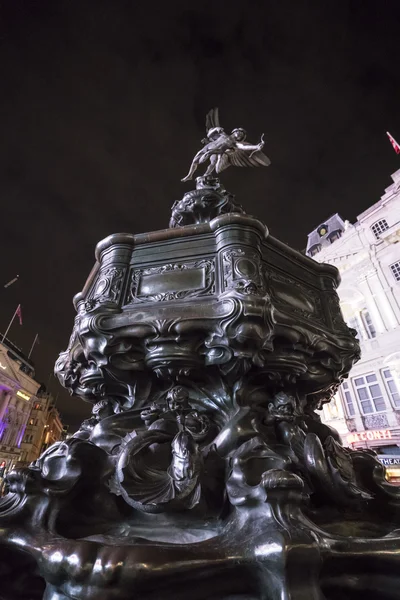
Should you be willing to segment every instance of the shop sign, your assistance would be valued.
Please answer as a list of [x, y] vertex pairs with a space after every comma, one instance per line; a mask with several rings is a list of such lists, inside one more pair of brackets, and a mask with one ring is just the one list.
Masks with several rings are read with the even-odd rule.
[[400, 456], [399, 456], [378, 455], [377, 457], [380, 462], [386, 467], [395, 466], [400, 466]]
[[372, 430], [357, 432], [350, 433], [347, 437], [347, 442], [350, 444], [361, 442], [392, 439], [392, 432], [387, 429], [383, 430]]

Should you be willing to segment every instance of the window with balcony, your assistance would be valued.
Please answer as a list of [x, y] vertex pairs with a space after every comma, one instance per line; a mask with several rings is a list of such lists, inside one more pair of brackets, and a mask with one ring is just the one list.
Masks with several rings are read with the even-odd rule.
[[398, 377], [388, 369], [384, 369], [382, 372], [384, 381], [388, 391], [390, 397], [393, 404], [395, 408], [400, 408], [400, 395], [399, 391], [400, 389], [400, 385]]
[[357, 377], [352, 380], [354, 384], [358, 398], [362, 414], [366, 415], [378, 412], [383, 412], [387, 409], [379, 383], [375, 374], [369, 374], [361, 377]]
[[351, 417], [355, 415], [356, 414], [354, 401], [348, 382], [343, 382], [342, 387], [342, 391], [348, 416]]
[[400, 262], [397, 262], [390, 265], [390, 268], [394, 277], [396, 281], [400, 281]]
[[387, 219], [380, 219], [371, 226], [371, 229], [374, 234], [375, 237], [378, 241], [380, 238], [380, 234], [390, 228], [389, 227], [389, 226], [386, 220]]

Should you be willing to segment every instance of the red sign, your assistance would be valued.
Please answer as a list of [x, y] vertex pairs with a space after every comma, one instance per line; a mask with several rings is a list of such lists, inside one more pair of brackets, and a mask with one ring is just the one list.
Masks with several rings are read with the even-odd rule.
[[347, 436], [347, 443], [351, 444], [364, 441], [372, 441], [377, 440], [392, 439], [392, 435], [391, 431], [386, 429], [387, 430], [371, 430], [359, 432], [353, 432]]

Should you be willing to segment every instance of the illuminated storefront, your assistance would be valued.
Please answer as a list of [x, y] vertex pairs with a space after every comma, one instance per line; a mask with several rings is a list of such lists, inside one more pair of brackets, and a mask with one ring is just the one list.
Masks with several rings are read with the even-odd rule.
[[385, 468], [386, 479], [393, 484], [400, 485], [400, 447], [397, 445], [400, 444], [400, 439], [399, 430], [383, 429], [368, 430], [349, 433], [346, 437], [347, 445], [354, 449], [371, 449], [377, 453], [377, 458]]
[[382, 464], [385, 468], [386, 478], [389, 482], [400, 486], [400, 448], [398, 456], [392, 455], [394, 456], [386, 455], [378, 455], [377, 458]]
[[[391, 440], [393, 439], [391, 430], [387, 429], [382, 430], [371, 430], [358, 432], [354, 432], [347, 435], [347, 439], [348, 445], [356, 445], [356, 447], [360, 447], [360, 443], [367, 442], [379, 441], [384, 440]], [[371, 444], [365, 444], [365, 447], [371, 447]]]

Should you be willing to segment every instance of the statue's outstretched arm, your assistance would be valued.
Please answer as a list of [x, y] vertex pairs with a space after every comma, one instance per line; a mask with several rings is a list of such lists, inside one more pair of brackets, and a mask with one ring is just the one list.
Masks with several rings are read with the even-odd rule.
[[236, 145], [238, 149], [242, 150], [247, 152], [252, 151], [260, 150], [261, 149], [259, 144], [251, 145], [253, 144], [244, 144], [237, 142]]
[[261, 137], [260, 142], [257, 144], [252, 144], [246, 143], [236, 142], [236, 147], [240, 150], [253, 152], [262, 150], [265, 144], [264, 139], [264, 134], [262, 134]]

